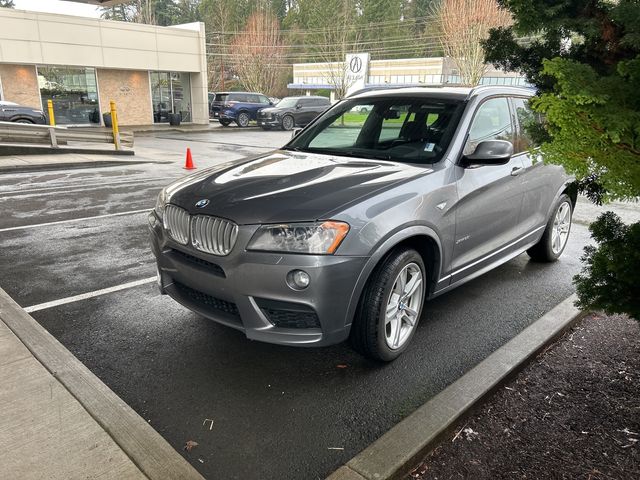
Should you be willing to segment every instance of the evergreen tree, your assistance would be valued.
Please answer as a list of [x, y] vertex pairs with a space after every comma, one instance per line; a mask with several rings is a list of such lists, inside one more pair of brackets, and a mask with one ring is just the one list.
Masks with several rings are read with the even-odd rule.
[[[522, 71], [538, 89], [538, 96], [531, 101], [534, 108], [545, 115], [546, 127], [539, 137], [542, 142], [541, 153], [546, 161], [563, 165], [567, 171], [576, 175], [579, 188], [597, 203], [611, 199], [637, 199], [640, 195], [640, 62], [640, 3], [634, 0], [564, 0], [551, 2], [544, 0], [500, 0], [501, 4], [513, 14], [513, 26], [494, 30], [485, 45], [487, 59], [503, 69]], [[640, 311], [640, 267], [639, 263], [640, 239], [638, 224], [626, 227], [611, 214], [605, 214], [590, 226], [598, 247], [585, 248], [583, 272], [575, 277], [580, 307], [603, 309], [608, 312], [625, 312], [637, 318]]]

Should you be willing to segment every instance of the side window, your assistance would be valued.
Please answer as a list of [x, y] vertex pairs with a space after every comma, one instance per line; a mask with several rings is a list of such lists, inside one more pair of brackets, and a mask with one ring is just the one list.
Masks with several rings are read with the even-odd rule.
[[518, 128], [516, 132], [516, 139], [514, 145], [514, 152], [518, 153], [527, 151], [538, 146], [533, 139], [533, 132], [541, 125], [541, 119], [540, 115], [532, 110], [529, 106], [528, 99], [516, 97], [512, 99], [518, 123]]
[[267, 97], [263, 95], [258, 95], [259, 103], [268, 105], [270, 102], [270, 101]]
[[259, 96], [254, 94], [247, 94], [247, 101], [250, 103], [261, 103], [259, 99]]
[[312, 105], [313, 103], [313, 99], [301, 99], [296, 103], [302, 107], [308, 107]]
[[231, 96], [230, 94], [228, 100], [237, 102], [242, 103], [246, 103], [248, 102], [247, 95], [243, 94], [232, 94]]
[[512, 142], [514, 141], [514, 131], [507, 99], [502, 97], [490, 99], [486, 101], [480, 106], [476, 112], [469, 131], [469, 137], [463, 153], [466, 155], [473, 153], [480, 142], [488, 140], [506, 140]]

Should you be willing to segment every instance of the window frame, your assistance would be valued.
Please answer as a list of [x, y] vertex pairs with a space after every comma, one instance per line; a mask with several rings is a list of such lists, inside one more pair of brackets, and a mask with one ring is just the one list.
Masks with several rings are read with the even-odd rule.
[[[511, 95], [505, 94], [496, 94], [483, 98], [476, 107], [470, 120], [464, 136], [464, 140], [461, 147], [456, 164], [460, 165], [464, 164], [463, 160], [465, 156], [464, 151], [469, 139], [471, 128], [476, 117], [481, 107], [488, 101], [503, 98], [506, 100], [509, 111], [509, 116], [513, 131], [513, 135], [515, 139], [516, 125], [514, 119], [514, 115], [513, 106], [511, 100]], [[512, 145], [515, 142], [511, 141]]]
[[[525, 100], [527, 103], [533, 96], [512, 95], [510, 98], [510, 102], [513, 114], [513, 121], [516, 125], [516, 136], [519, 136], [521, 129], [521, 123], [519, 118], [518, 118], [516, 105], [515, 104], [515, 100], [518, 99]], [[521, 152], [515, 152], [516, 148], [516, 142], [514, 142], [514, 152], [513, 157], [518, 156], [530, 153], [530, 149], [519, 151]], [[540, 148], [539, 146], [534, 146], [533, 149], [536, 150]], [[538, 114], [531, 109], [529, 110], [535, 114]]]

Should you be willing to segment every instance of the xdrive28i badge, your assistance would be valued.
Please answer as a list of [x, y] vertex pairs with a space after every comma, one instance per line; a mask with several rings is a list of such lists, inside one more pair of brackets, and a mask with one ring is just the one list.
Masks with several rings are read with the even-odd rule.
[[203, 208], [207, 206], [210, 202], [208, 199], [200, 199], [195, 205], [196, 208]]

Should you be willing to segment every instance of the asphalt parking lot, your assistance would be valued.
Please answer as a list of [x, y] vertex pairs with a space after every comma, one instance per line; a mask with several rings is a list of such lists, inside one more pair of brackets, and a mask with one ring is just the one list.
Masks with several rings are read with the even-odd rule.
[[[574, 224], [566, 251], [558, 263], [547, 265], [532, 263], [525, 254], [427, 305], [410, 350], [391, 365], [374, 364], [353, 353], [346, 344], [319, 349], [297, 349], [250, 342], [239, 332], [205, 320], [158, 293], [154, 282], [155, 264], [147, 240], [147, 216], [161, 187], [186, 173], [181, 167], [185, 147], [191, 146], [198, 167], [264, 152], [285, 142], [290, 135], [285, 132], [263, 132], [259, 130], [219, 129], [210, 133], [176, 134], [137, 137], [136, 144], [162, 150], [173, 164], [143, 164], [117, 167], [0, 174], [0, 284], [20, 305], [29, 309], [37, 320], [114, 391], [147, 420], [208, 479], [322, 479], [435, 394], [572, 293], [571, 278], [580, 269], [579, 256], [589, 237], [585, 226]], [[189, 453], [181, 449], [188, 439], [200, 445]]]

